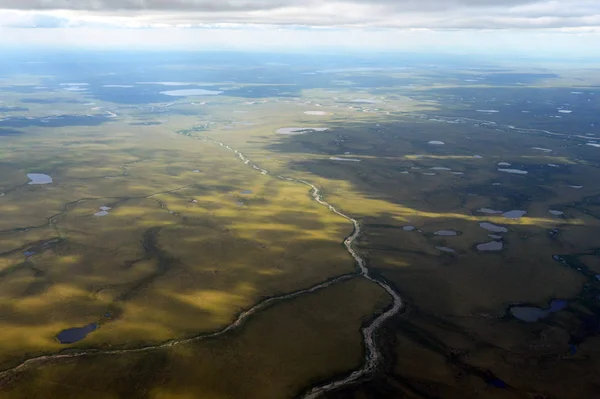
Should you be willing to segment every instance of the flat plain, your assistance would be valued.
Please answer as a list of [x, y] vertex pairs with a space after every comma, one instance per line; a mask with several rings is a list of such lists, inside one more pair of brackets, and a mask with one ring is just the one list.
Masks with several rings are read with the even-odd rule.
[[[275, 66], [243, 54], [216, 54], [202, 65], [195, 59], [156, 61], [142, 72], [101, 59], [85, 71], [43, 73], [34, 66], [17, 76], [2, 71], [0, 127], [0, 210], [0, 291], [3, 327], [0, 331], [0, 398], [247, 398], [291, 398], [303, 395], [310, 387], [343, 377], [363, 364], [366, 350], [360, 330], [391, 306], [391, 298], [379, 285], [360, 277], [356, 263], [342, 242], [354, 232], [351, 222], [315, 201], [305, 181], [315, 185], [329, 204], [360, 223], [362, 233], [352, 245], [376, 278], [390, 284], [403, 300], [404, 308], [377, 331], [376, 340], [383, 358], [372, 376], [328, 393], [324, 397], [493, 398], [587, 398], [598, 392], [600, 305], [599, 188], [597, 182], [600, 153], [598, 72], [551, 64], [543, 70], [507, 62], [432, 66], [411, 57], [386, 60], [387, 68], [353, 68], [385, 61], [335, 58], [313, 62], [294, 57], [287, 66]], [[212, 336], [270, 297], [276, 299], [225, 333]], [[51, 176], [48, 184], [30, 184], [29, 173]], [[534, 321], [516, 318], [529, 313], [542, 315]], [[332, 284], [314, 291], [302, 292], [329, 280]], [[20, 367], [27, 359], [45, 357]]]

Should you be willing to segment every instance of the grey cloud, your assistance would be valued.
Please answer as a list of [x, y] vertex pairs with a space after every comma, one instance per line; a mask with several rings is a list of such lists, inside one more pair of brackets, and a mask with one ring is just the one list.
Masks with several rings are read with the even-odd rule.
[[509, 6], [513, 5], [534, 3], [540, 0], [349, 0], [345, 1], [323, 0], [173, 0], [21, 0], [0, 0], [0, 9], [39, 10], [71, 10], [112, 11], [128, 10], [185, 11], [215, 12], [222, 11], [253, 11], [270, 10], [287, 7], [308, 7], [326, 4], [349, 3], [388, 7], [395, 10], [416, 11], [436, 11], [455, 8], [472, 7]]
[[292, 0], [227, 0], [223, 1], [207, 0], [79, 0], [75, 1], [67, 0], [0, 0], [0, 8], [8, 9], [29, 10], [67, 10], [90, 11], [124, 11], [128, 10], [151, 11], [204, 11], [209, 12], [267, 10], [292, 5], [299, 2]]
[[[322, 26], [358, 26], [363, 27], [471, 29], [548, 28], [600, 27], [600, 0], [0, 0], [0, 9], [26, 11], [42, 15], [55, 13], [59, 10], [72, 10], [77, 20], [77, 14], [88, 16], [135, 18], [137, 22], [151, 26], [155, 24], [203, 26], [222, 23]], [[48, 19], [40, 25], [62, 24], [62, 21]], [[76, 21], [70, 26], [80, 26]]]

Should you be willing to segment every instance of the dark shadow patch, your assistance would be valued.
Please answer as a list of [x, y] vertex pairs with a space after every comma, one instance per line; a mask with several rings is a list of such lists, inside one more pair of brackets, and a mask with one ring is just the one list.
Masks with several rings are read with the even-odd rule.
[[23, 132], [18, 130], [12, 129], [8, 129], [0, 128], [0, 136], [7, 136], [18, 135], [23, 134]]
[[0, 107], [0, 112], [22, 112], [29, 111], [29, 109], [24, 107], [8, 106], [4, 107]]
[[22, 117], [14, 118], [8, 118], [0, 122], [0, 128], [7, 127], [12, 128], [35, 127], [55, 127], [78, 126], [97, 126], [107, 122], [110, 118], [103, 116], [96, 115], [92, 116], [80, 115], [65, 115], [58, 117], [54, 117], [30, 119]]
[[512, 84], [530, 84], [538, 82], [539, 80], [550, 79], [554, 79], [559, 78], [559, 75], [551, 73], [494, 73], [492, 74], [484, 75], [482, 81], [489, 84], [501, 85]]
[[73, 104], [82, 104], [86, 102], [84, 101], [68, 98], [61, 98], [55, 97], [53, 98], [24, 98], [19, 101], [23, 103], [40, 104], [54, 104], [58, 103]]
[[90, 87], [89, 91], [85, 93], [88, 96], [98, 100], [120, 104], [138, 104], [161, 103], [173, 101], [177, 99], [177, 97], [168, 96], [160, 93], [160, 91], [167, 91], [164, 87], [157, 89], [142, 87], [131, 88], [127, 90], [96, 87]]
[[[600, 133], [600, 124], [598, 120], [595, 97], [599, 94], [597, 90], [591, 90], [590, 86], [580, 87], [528, 87], [524, 85], [517, 85], [513, 87], [474, 87], [464, 86], [440, 88], [428, 88], [424, 90], [414, 90], [410, 95], [413, 99], [424, 101], [433, 100], [438, 103], [439, 109], [435, 111], [436, 115], [453, 118], [469, 118], [482, 121], [490, 121], [504, 125], [514, 125], [527, 128], [543, 129], [555, 132], [577, 134]], [[573, 110], [572, 114], [558, 112], [559, 109]], [[476, 110], [495, 110], [500, 112], [480, 112]], [[478, 84], [490, 84], [486, 81], [478, 81]], [[487, 126], [493, 130], [500, 126]]]

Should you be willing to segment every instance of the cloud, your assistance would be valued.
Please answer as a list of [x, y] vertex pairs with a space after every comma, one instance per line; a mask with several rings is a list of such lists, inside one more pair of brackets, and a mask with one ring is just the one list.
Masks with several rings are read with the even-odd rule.
[[600, 28], [600, 1], [596, 0], [219, 0], [3, 0], [0, 4], [0, 26], [19, 26], [26, 27], [54, 25], [58, 27], [105, 26], [133, 28], [200, 27], [214, 27], [223, 24], [230, 27], [236, 24], [282, 26], [429, 29], [515, 29]]
[[389, 7], [394, 9], [407, 11], [424, 10], [434, 11], [465, 7], [511, 6], [521, 4], [535, 3], [537, 0], [348, 0], [344, 1], [318, 0], [223, 0], [219, 1], [209, 0], [79, 0], [75, 1], [69, 0], [4, 0], [1, 8], [24, 10], [74, 10], [117, 11], [134, 10], [143, 11], [188, 11], [211, 12], [238, 11], [260, 11], [291, 7], [299, 7], [308, 8], [323, 4], [350, 3]]
[[5, 13], [0, 16], [0, 26], [12, 28], [61, 28], [68, 27], [70, 23], [69, 19], [46, 14], [30, 13]]

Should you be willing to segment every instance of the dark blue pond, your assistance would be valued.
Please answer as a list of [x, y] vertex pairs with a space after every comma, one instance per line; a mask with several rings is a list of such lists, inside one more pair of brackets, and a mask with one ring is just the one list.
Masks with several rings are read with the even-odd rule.
[[568, 301], [560, 299], [556, 299], [552, 300], [548, 308], [542, 308], [530, 306], [515, 306], [510, 309], [510, 313], [516, 318], [523, 321], [528, 322], [536, 322], [564, 309], [568, 306]]
[[96, 330], [98, 327], [97, 323], [92, 323], [83, 327], [79, 327], [67, 329], [60, 332], [56, 337], [61, 344], [69, 344], [77, 342], [83, 339], [90, 333]]
[[549, 310], [551, 311], [549, 312], [557, 312], [564, 309], [568, 306], [568, 302], [565, 300], [560, 299], [556, 299], [551, 301]]
[[507, 384], [503, 381], [497, 378], [495, 378], [488, 381], [488, 383], [492, 386], [503, 389], [507, 387]]

